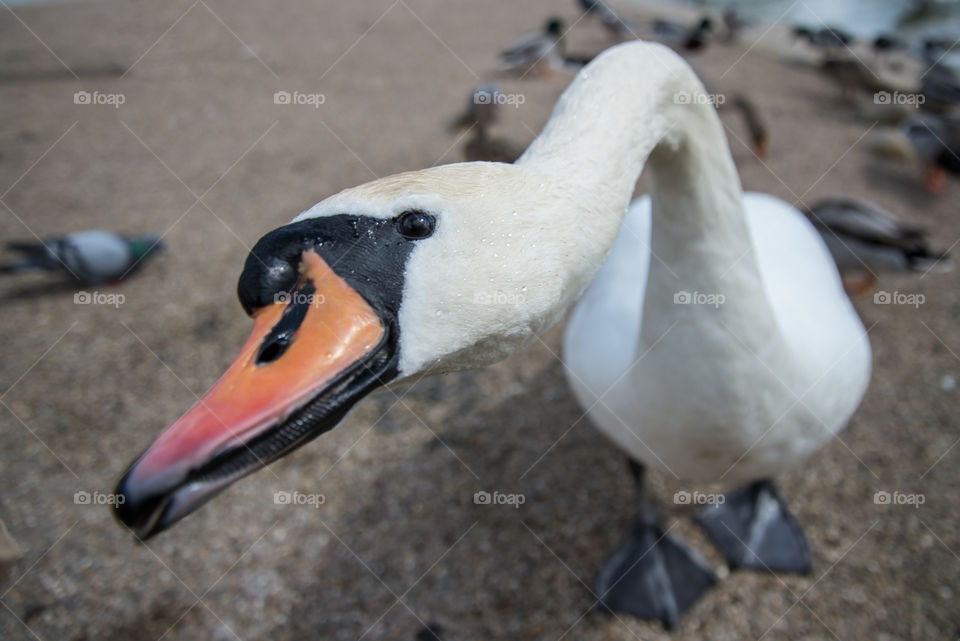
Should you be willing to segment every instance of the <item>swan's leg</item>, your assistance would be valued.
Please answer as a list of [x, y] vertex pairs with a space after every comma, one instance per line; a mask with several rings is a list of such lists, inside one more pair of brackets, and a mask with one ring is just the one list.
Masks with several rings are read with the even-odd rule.
[[777, 572], [787, 572], [805, 574], [812, 570], [809, 548], [803, 532], [795, 518], [790, 512], [772, 481], [762, 480], [726, 495], [724, 503], [711, 506], [701, 511], [696, 519], [725, 556], [732, 569], [747, 568]]
[[644, 619], [662, 621], [667, 628], [672, 628], [679, 618], [706, 591], [715, 583], [715, 577], [704, 559], [683, 541], [668, 534], [663, 528], [659, 518], [647, 499], [643, 483], [644, 467], [631, 460], [630, 467], [636, 482], [639, 506], [639, 511], [621, 544], [605, 562], [596, 581], [596, 595], [605, 607], [615, 612], [628, 614]]

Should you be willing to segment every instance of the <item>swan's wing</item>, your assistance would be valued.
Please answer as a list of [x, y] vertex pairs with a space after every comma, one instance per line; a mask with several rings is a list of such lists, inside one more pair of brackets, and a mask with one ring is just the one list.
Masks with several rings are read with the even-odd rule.
[[649, 269], [651, 212], [649, 197], [645, 196], [634, 202], [628, 210], [611, 250], [569, 319], [564, 338], [564, 360], [571, 385], [582, 402], [589, 401], [585, 407], [589, 407], [597, 396], [604, 394], [632, 365], [637, 356], [636, 347], [641, 328], [643, 304]]

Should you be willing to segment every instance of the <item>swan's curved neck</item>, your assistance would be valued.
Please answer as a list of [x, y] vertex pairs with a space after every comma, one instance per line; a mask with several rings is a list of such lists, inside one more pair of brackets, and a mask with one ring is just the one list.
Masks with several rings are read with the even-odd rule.
[[[652, 189], [653, 212], [650, 269], [646, 291], [641, 343], [651, 344], [678, 320], [693, 320], [710, 314], [735, 327], [739, 318], [750, 317], [750, 326], [756, 328], [765, 316], [772, 323], [745, 220], [740, 183], [720, 121], [693, 70], [668, 48], [649, 43], [630, 43], [610, 49], [581, 72], [561, 98], [548, 125], [517, 163], [534, 170], [562, 176], [597, 215], [591, 224], [612, 228], [611, 243], [630, 200], [638, 177], [646, 166]], [[722, 308], [674, 305], [674, 294], [723, 295]]]

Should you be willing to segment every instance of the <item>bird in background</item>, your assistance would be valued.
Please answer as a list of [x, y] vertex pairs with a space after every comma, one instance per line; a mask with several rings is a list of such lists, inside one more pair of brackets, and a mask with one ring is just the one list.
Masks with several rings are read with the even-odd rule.
[[0, 265], [0, 275], [34, 271], [56, 272], [75, 278], [81, 285], [96, 285], [120, 281], [141, 266], [145, 260], [163, 248], [160, 236], [150, 234], [127, 236], [108, 231], [90, 230], [71, 233], [61, 237], [48, 238], [42, 241], [29, 242], [15, 241], [7, 244], [8, 249], [21, 255], [19, 260]]
[[921, 165], [925, 189], [932, 194], [939, 194], [943, 192], [948, 174], [960, 175], [960, 121], [950, 118], [939, 117], [933, 114], [919, 114], [905, 123], [904, 131]]
[[650, 37], [680, 52], [699, 51], [707, 46], [710, 35], [713, 30], [713, 21], [708, 17], [704, 16], [695, 24], [687, 24], [665, 19], [657, 19], [653, 21], [650, 31]]
[[906, 225], [880, 206], [864, 200], [842, 197], [819, 202], [803, 211], [822, 237], [840, 272], [845, 290], [852, 295], [861, 295], [870, 291], [876, 283], [880, 272], [948, 272], [953, 270], [953, 262], [946, 252], [935, 252], [926, 242], [927, 231], [923, 228]]
[[562, 58], [564, 53], [563, 42], [563, 35], [567, 29], [564, 21], [557, 17], [551, 17], [546, 22], [542, 30], [534, 33], [529, 33], [518, 38], [499, 54], [504, 71], [525, 74], [532, 72], [546, 73], [555, 68], [562, 66]]
[[718, 110], [733, 108], [740, 113], [749, 132], [753, 153], [761, 160], [766, 160], [769, 150], [769, 131], [764, 119], [754, 101], [746, 96], [738, 93], [732, 95], [728, 106], [726, 101], [717, 105]]
[[452, 120], [449, 129], [453, 134], [469, 127], [472, 133], [464, 148], [464, 156], [467, 161], [482, 161], [512, 163], [523, 153], [524, 148], [505, 138], [493, 137], [489, 135], [489, 128], [500, 120], [505, 95], [498, 84], [484, 84], [479, 86], [471, 93], [464, 111]]
[[489, 127], [499, 122], [504, 95], [500, 86], [493, 83], [487, 83], [477, 86], [467, 100], [464, 111], [451, 120], [448, 130], [453, 133], [477, 125], [483, 127]]

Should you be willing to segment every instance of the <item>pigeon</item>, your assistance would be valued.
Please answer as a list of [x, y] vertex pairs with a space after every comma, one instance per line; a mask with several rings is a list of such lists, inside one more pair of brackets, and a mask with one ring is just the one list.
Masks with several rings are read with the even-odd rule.
[[97, 230], [89, 230], [71, 233], [64, 236], [36, 242], [9, 242], [7, 248], [22, 255], [20, 259], [14, 262], [0, 265], [0, 274], [7, 274], [38, 270], [63, 273], [75, 278], [81, 285], [95, 285], [120, 281], [142, 264], [143, 260], [163, 247], [160, 237], [155, 235], [124, 236], [113, 232]]

